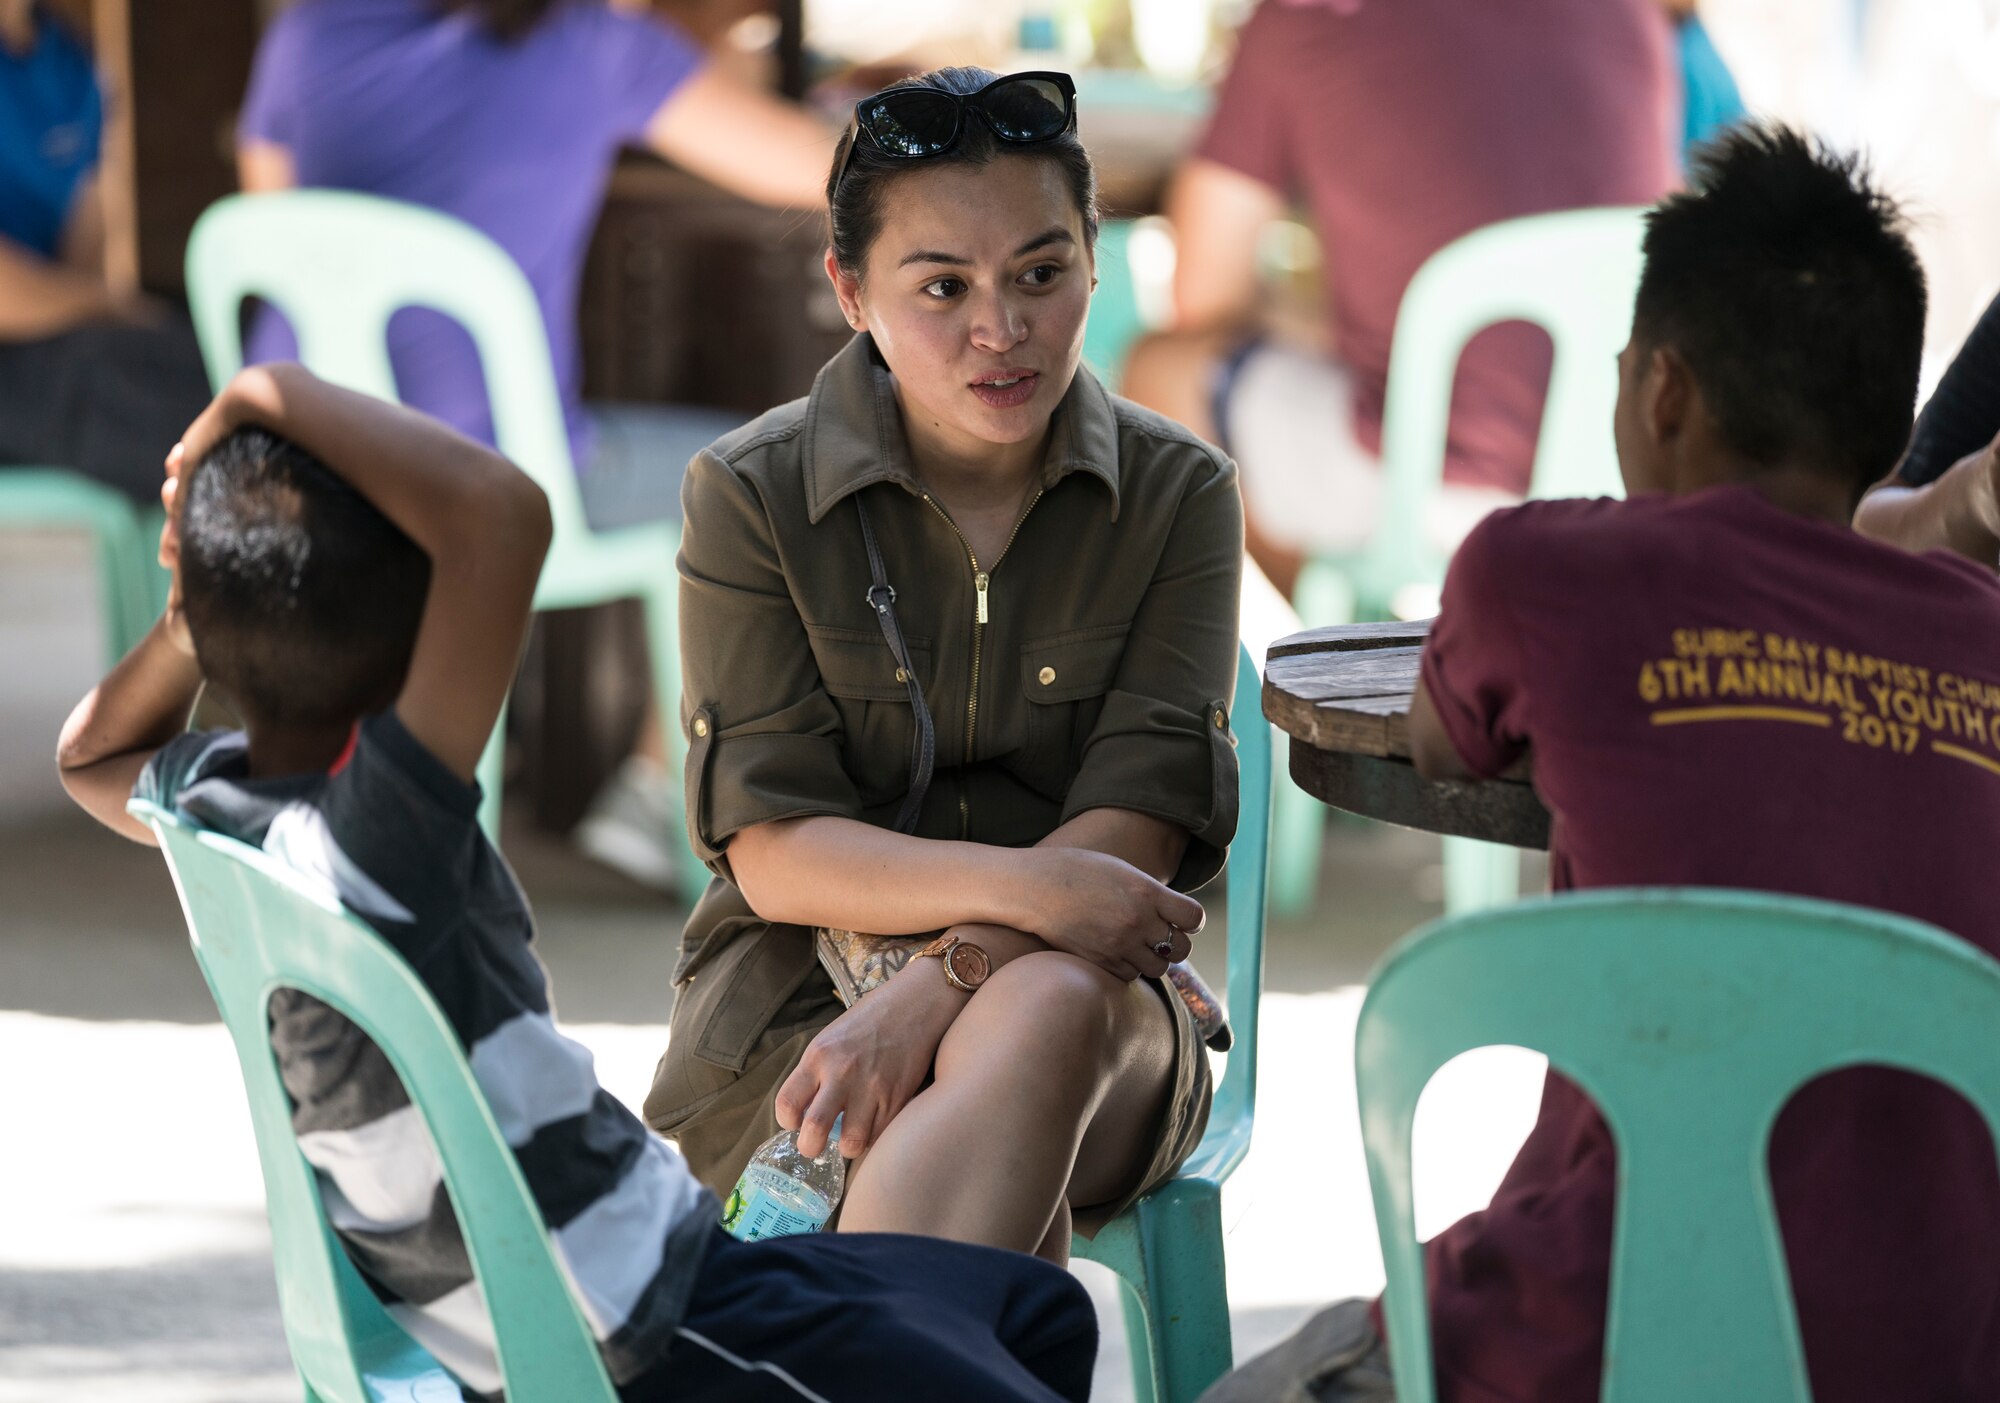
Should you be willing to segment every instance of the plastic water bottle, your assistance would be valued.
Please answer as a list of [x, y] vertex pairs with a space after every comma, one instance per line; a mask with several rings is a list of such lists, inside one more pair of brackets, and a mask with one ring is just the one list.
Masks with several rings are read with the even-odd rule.
[[799, 1151], [797, 1132], [784, 1131], [768, 1140], [755, 1152], [725, 1206], [722, 1227], [740, 1240], [749, 1241], [820, 1231], [825, 1225], [844, 1192], [845, 1162], [839, 1152], [840, 1117], [836, 1119], [825, 1149], [817, 1158], [808, 1158]]

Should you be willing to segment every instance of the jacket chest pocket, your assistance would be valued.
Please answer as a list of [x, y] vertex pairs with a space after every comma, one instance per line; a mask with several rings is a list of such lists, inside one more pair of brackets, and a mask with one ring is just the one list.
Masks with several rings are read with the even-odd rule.
[[1118, 624], [1071, 631], [1025, 642], [1020, 649], [1020, 686], [1028, 711], [1027, 745], [1015, 770], [1019, 777], [1048, 797], [1059, 801], [1067, 792], [1081, 764], [1084, 745], [1095, 728], [1123, 659], [1130, 624]]
[[[844, 729], [843, 764], [866, 805], [873, 806], [898, 800], [909, 790], [909, 756], [915, 733], [915, 722], [906, 683], [882, 633], [809, 624], [805, 625], [825, 689], [840, 715]], [[905, 641], [921, 687], [928, 693], [934, 670], [932, 639], [906, 636]]]

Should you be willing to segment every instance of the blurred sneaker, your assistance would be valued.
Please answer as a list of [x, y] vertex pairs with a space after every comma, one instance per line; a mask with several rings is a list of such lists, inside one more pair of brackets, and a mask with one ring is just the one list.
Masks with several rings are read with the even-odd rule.
[[587, 856], [654, 890], [673, 894], [679, 890], [678, 852], [681, 842], [671, 803], [671, 781], [664, 766], [648, 757], [629, 756], [601, 788], [574, 832], [574, 844]]

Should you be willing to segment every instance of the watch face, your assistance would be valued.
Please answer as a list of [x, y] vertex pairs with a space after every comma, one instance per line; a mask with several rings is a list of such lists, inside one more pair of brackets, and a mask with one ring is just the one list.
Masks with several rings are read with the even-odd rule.
[[960, 940], [946, 953], [945, 958], [952, 973], [963, 986], [976, 989], [987, 979], [991, 971], [990, 957], [981, 947]]

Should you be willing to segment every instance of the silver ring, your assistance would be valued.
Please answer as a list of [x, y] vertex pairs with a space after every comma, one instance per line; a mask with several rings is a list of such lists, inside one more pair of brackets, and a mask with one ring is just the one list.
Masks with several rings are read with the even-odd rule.
[[1171, 939], [1158, 942], [1151, 947], [1153, 952], [1162, 959], [1171, 959], [1172, 941]]

